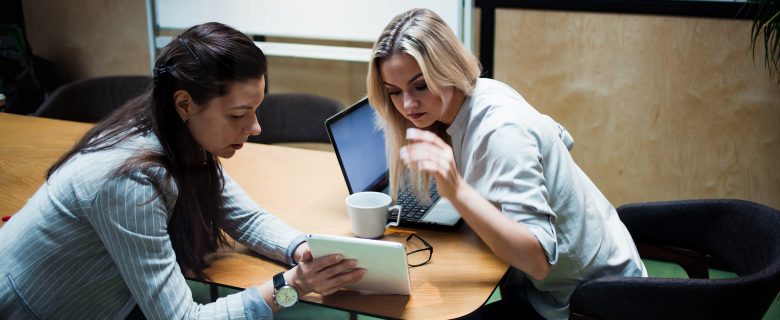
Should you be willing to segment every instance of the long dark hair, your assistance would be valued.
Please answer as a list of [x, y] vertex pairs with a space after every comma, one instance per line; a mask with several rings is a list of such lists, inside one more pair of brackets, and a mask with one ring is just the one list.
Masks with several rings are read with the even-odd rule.
[[220, 163], [217, 157], [202, 148], [194, 139], [174, 108], [173, 94], [178, 90], [186, 90], [197, 105], [205, 105], [213, 98], [227, 95], [230, 84], [251, 79], [260, 79], [265, 76], [267, 69], [265, 56], [249, 37], [226, 25], [212, 22], [192, 27], [171, 41], [160, 53], [154, 66], [154, 82], [139, 96], [129, 101], [91, 129], [73, 148], [64, 155], [48, 170], [47, 179], [76, 154], [108, 149], [131, 137], [150, 132], [157, 136], [163, 151], [149, 151], [130, 158], [113, 174], [118, 177], [131, 171], [156, 166], [163, 166], [178, 189], [178, 197], [169, 221], [167, 230], [180, 267], [201, 279], [206, 279], [203, 269], [207, 267], [206, 255], [215, 251], [227, 242], [221, 230], [225, 223], [224, 202], [222, 196], [224, 184]]

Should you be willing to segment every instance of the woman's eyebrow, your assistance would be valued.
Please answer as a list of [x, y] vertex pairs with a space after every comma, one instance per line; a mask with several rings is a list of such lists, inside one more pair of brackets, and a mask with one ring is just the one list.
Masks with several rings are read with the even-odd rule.
[[[422, 76], [423, 75], [422, 73], [418, 73], [410, 79], [407, 83], [410, 83], [416, 80]], [[383, 81], [383, 84], [386, 86], [397, 87], [397, 86]]]
[[413, 78], [409, 80], [408, 83], [410, 83], [416, 80], [422, 76], [422, 73], [419, 73], [413, 77], [411, 77]]

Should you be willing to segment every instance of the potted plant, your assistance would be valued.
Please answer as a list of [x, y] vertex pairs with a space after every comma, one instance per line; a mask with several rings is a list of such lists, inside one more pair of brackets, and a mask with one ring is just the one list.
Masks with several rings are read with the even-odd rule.
[[753, 18], [753, 24], [751, 34], [751, 43], [755, 57], [755, 49], [759, 42], [763, 42], [765, 59], [765, 66], [769, 71], [771, 79], [777, 77], [778, 84], [780, 84], [780, 0], [748, 0], [746, 4], [750, 13], [754, 13]]

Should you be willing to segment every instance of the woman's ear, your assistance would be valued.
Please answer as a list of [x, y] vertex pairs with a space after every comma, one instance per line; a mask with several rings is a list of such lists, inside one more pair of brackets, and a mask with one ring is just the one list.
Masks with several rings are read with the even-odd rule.
[[174, 106], [176, 110], [183, 122], [186, 122], [189, 118], [192, 112], [193, 106], [192, 98], [188, 92], [184, 90], [176, 90], [173, 95]]

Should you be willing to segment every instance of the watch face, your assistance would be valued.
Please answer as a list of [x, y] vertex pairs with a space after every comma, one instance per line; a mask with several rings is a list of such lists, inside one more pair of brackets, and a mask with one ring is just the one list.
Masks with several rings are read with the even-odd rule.
[[283, 307], [289, 307], [295, 304], [298, 300], [298, 294], [296, 290], [292, 287], [288, 286], [284, 286], [276, 291], [275, 295], [275, 299], [278, 304]]

